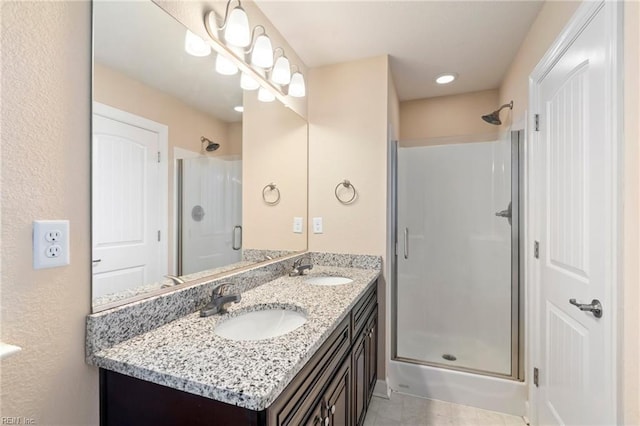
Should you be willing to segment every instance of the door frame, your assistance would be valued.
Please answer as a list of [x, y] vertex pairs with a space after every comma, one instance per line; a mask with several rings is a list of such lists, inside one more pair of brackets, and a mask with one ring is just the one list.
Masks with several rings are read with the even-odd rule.
[[623, 3], [601, 0], [597, 2], [583, 2], [529, 76], [528, 136], [525, 142], [525, 203], [524, 234], [525, 277], [527, 318], [526, 325], [526, 352], [527, 362], [525, 374], [529, 394], [528, 415], [532, 425], [537, 425], [538, 391], [532, 380], [533, 366], [540, 366], [540, 289], [539, 272], [533, 256], [533, 245], [539, 232], [535, 225], [538, 218], [534, 204], [536, 163], [538, 134], [535, 129], [535, 114], [540, 110], [539, 84], [599, 11], [604, 13], [609, 30], [607, 34], [610, 48], [607, 66], [608, 105], [602, 110], [607, 133], [614, 142], [612, 164], [612, 200], [613, 222], [611, 231], [613, 235], [611, 262], [612, 286], [606, 290], [606, 298], [612, 302], [605, 308], [612, 319], [607, 332], [610, 340], [604, 344], [611, 350], [607, 355], [607, 365], [602, 367], [607, 370], [611, 388], [610, 403], [613, 408], [616, 425], [622, 417], [618, 401], [621, 365], [618, 361], [622, 339], [622, 317], [619, 313], [622, 307], [619, 296], [622, 292], [622, 250], [623, 234], [622, 230], [623, 196], [622, 186], [623, 178], [623, 100], [622, 91], [623, 53]]
[[[168, 131], [168, 126], [123, 110], [96, 101], [92, 101], [92, 122], [93, 120], [93, 115], [97, 115], [156, 133], [158, 134], [159, 146], [158, 148], [160, 157], [159, 166], [158, 199], [158, 227], [161, 234], [161, 239], [164, 244], [160, 244], [159, 261], [159, 268], [164, 274], [168, 274], [169, 269], [168, 249], [169, 251], [168, 212]], [[92, 158], [93, 163], [93, 142], [91, 142]], [[93, 185], [90, 191], [92, 191], [91, 198], [93, 201]], [[93, 239], [92, 237], [91, 250], [93, 250]]]

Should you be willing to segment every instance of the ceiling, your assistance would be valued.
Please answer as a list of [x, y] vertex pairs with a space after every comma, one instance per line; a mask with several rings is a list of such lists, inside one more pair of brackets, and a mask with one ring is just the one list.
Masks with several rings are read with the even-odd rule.
[[[309, 68], [317, 67], [385, 54], [390, 54], [391, 69], [400, 100], [410, 100], [498, 88], [504, 76], [542, 5], [542, 1], [343, 1], [328, 0], [320, 1], [299, 1], [255, 0], [260, 9], [281, 33]], [[456, 72], [460, 78], [448, 85], [436, 85], [434, 78], [444, 72]]]
[[201, 58], [188, 55], [184, 49], [185, 27], [156, 5], [150, 1], [97, 1], [93, 3], [94, 13], [94, 60], [122, 72], [130, 77], [171, 95], [191, 106], [206, 112], [226, 122], [241, 121], [242, 113], [234, 112], [233, 107], [242, 104], [242, 92], [240, 88], [239, 75], [231, 76], [224, 76], [215, 72], [214, 54]]

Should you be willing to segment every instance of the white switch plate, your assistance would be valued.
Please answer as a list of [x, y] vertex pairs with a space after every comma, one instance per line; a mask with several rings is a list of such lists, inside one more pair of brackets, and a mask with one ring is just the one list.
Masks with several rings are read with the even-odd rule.
[[59, 220], [55, 221], [49, 220], [33, 221], [33, 265], [34, 269], [41, 269], [50, 268], [68, 265], [70, 261], [69, 250], [69, 220]]
[[322, 217], [314, 217], [313, 220], [313, 230], [314, 234], [322, 234], [323, 232], [323, 221]]
[[303, 231], [303, 218], [301, 217], [294, 217], [293, 224], [293, 232], [296, 233], [302, 233]]

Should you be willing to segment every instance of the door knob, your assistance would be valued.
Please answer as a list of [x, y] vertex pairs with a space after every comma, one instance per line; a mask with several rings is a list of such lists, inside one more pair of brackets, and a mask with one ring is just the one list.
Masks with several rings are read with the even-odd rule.
[[569, 299], [569, 303], [575, 306], [582, 311], [590, 312], [597, 318], [601, 318], [603, 310], [600, 301], [594, 298], [590, 304], [581, 304], [576, 301], [576, 299]]

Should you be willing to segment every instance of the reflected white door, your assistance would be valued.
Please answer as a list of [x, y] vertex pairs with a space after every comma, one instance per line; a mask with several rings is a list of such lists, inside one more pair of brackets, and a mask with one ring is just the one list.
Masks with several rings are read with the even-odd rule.
[[[614, 176], [615, 142], [611, 132], [613, 100], [610, 94], [611, 38], [606, 6], [593, 19], [536, 84], [540, 129], [533, 141], [535, 153], [533, 180], [535, 199], [532, 207], [536, 223], [536, 238], [539, 242], [539, 260], [534, 263], [539, 279], [538, 344], [539, 389], [537, 393], [538, 423], [542, 425], [615, 425], [615, 383], [613, 322], [615, 314], [610, 296], [615, 276], [615, 180]], [[605, 308], [600, 319], [570, 304], [570, 299], [586, 304], [597, 298]]]
[[163, 275], [167, 273], [166, 228], [163, 233], [162, 212], [167, 210], [166, 202], [162, 203], [161, 188], [166, 188], [166, 173], [158, 159], [162, 144], [166, 144], [166, 127], [158, 129], [142, 128], [149, 120], [98, 104], [94, 107], [93, 122], [92, 216], [93, 276], [93, 298], [161, 280]]
[[182, 192], [183, 196], [182, 231], [182, 275], [188, 274], [231, 264], [241, 261], [241, 219], [242, 215], [241, 202], [242, 194], [241, 175], [241, 159], [224, 159], [201, 156], [196, 158], [183, 160]]

